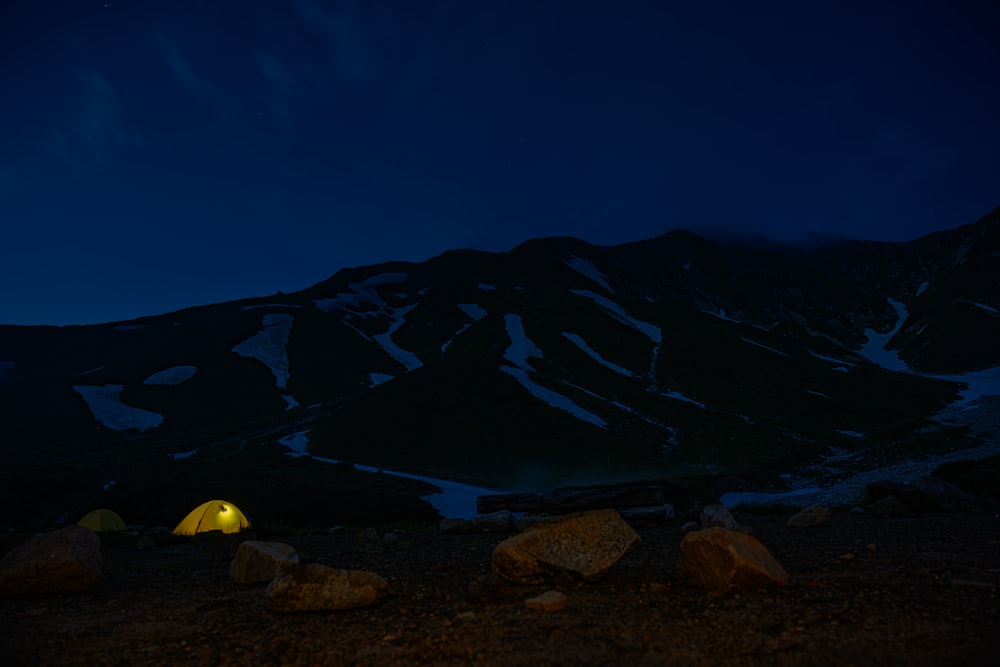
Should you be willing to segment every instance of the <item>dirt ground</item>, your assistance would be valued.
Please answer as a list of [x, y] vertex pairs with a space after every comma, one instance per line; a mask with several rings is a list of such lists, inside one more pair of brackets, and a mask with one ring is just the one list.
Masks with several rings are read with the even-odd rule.
[[[491, 550], [505, 535], [444, 535], [432, 530], [401, 533], [397, 545], [359, 551], [352, 535], [281, 538], [296, 547], [303, 562], [375, 571], [391, 582], [391, 596], [374, 608], [328, 613], [280, 614], [266, 609], [263, 585], [237, 585], [228, 578], [228, 563], [194, 543], [167, 544], [150, 551], [104, 548], [105, 577], [90, 593], [0, 601], [0, 663], [14, 665], [630, 665], [995, 665], [1000, 655], [1000, 519], [993, 514], [916, 516], [892, 519], [835, 511], [827, 525], [806, 529], [787, 528], [784, 516], [739, 517], [789, 571], [792, 583], [785, 588], [714, 597], [676, 582], [675, 570], [683, 520], [639, 529], [643, 542], [598, 582], [545, 587], [482, 586], [482, 576], [489, 574]], [[565, 611], [545, 612], [528, 609], [523, 600], [550, 588], [560, 588], [569, 600]]]

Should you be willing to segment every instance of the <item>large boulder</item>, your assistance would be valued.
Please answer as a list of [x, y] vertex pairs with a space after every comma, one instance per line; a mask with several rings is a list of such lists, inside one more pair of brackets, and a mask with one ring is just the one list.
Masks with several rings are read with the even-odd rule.
[[241, 543], [230, 565], [230, 576], [234, 582], [251, 584], [270, 582], [284, 564], [299, 562], [299, 558], [293, 546], [278, 542], [268, 542], [251, 540]]
[[538, 523], [500, 543], [493, 552], [492, 561], [495, 572], [508, 581], [519, 584], [536, 584], [574, 579], [595, 580], [601, 577], [619, 560], [640, 542], [639, 535], [612, 509], [576, 513]]
[[688, 533], [681, 542], [677, 570], [679, 580], [686, 584], [720, 594], [735, 591], [786, 585], [788, 581], [788, 574], [763, 545], [754, 536], [724, 528], [714, 527]]
[[953, 483], [934, 476], [923, 476], [912, 481], [909, 486], [917, 489], [921, 493], [923, 504], [931, 509], [947, 512], [973, 512], [982, 511], [980, 504], [976, 498]]
[[72, 525], [64, 528], [34, 537], [16, 547], [0, 561], [0, 597], [26, 596], [40, 594], [74, 592], [83, 592], [89, 590], [100, 580], [102, 572], [102, 560], [100, 552], [100, 538], [91, 529], [77, 525]]
[[268, 609], [281, 612], [333, 611], [372, 606], [378, 603], [388, 594], [389, 586], [385, 580], [375, 573], [359, 570], [340, 570], [317, 564], [302, 565], [290, 564], [282, 567], [268, 586], [265, 593]]

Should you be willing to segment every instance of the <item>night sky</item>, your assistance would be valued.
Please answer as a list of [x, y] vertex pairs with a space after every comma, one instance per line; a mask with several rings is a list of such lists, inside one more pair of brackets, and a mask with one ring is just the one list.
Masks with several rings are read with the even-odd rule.
[[425, 1], [9, 1], [0, 4], [0, 324], [79, 324], [121, 320], [231, 299], [302, 289], [344, 268], [393, 260], [421, 261], [454, 247], [504, 251], [531, 237], [570, 235], [598, 244], [621, 244], [684, 228], [719, 237], [766, 237], [793, 244], [848, 237], [898, 241], [973, 222], [1000, 204], [1000, 5], [995, 2], [712, 2], [526, 2], [477, 0]]

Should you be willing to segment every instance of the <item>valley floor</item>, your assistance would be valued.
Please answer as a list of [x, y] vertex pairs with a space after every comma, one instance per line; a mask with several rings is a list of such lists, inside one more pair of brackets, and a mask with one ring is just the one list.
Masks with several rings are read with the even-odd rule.
[[678, 584], [674, 573], [683, 520], [639, 529], [643, 542], [599, 582], [561, 586], [569, 601], [566, 610], [549, 613], [527, 609], [523, 601], [547, 587], [477, 586], [489, 571], [491, 551], [504, 534], [444, 535], [432, 530], [402, 533], [398, 544], [379, 550], [358, 550], [351, 535], [279, 538], [295, 546], [303, 561], [377, 572], [390, 582], [392, 595], [375, 608], [342, 612], [289, 615], [267, 611], [263, 586], [236, 585], [228, 577], [228, 563], [193, 543], [166, 544], [151, 551], [106, 547], [104, 579], [91, 593], [0, 601], [0, 663], [16, 665], [142, 664], [147, 665], [439, 665], [959, 665], [994, 664], [1000, 650], [1000, 519], [992, 513], [914, 516], [892, 519], [836, 511], [824, 527], [789, 529], [783, 516], [740, 517], [788, 570], [792, 580], [787, 588], [717, 597]]

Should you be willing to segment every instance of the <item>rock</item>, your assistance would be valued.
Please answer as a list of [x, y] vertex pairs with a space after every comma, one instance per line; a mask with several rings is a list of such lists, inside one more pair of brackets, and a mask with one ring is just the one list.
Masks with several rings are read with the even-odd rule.
[[702, 528], [719, 527], [734, 530], [738, 530], [738, 524], [726, 506], [721, 504], [710, 504], [702, 508], [700, 515], [700, 521]]
[[246, 541], [240, 545], [230, 565], [230, 576], [234, 582], [248, 584], [270, 582], [285, 563], [299, 563], [299, 557], [292, 546], [278, 542]]
[[638, 535], [612, 508], [572, 514], [537, 524], [497, 545], [492, 556], [494, 571], [507, 580], [520, 584], [535, 584], [570, 579], [596, 580], [602, 576], [621, 558], [641, 541]]
[[896, 517], [913, 512], [913, 507], [900, 501], [896, 496], [886, 496], [872, 503], [867, 507], [868, 511], [878, 516], [891, 517]]
[[909, 485], [921, 493], [923, 504], [931, 509], [949, 512], [977, 512], [983, 510], [976, 498], [951, 482], [932, 476], [925, 476], [912, 481]]
[[567, 604], [567, 598], [562, 592], [551, 590], [525, 600], [525, 605], [530, 609], [548, 612], [553, 612], [560, 611], [566, 608]]
[[467, 519], [457, 518], [445, 518], [440, 522], [439, 527], [442, 533], [449, 534], [462, 534], [471, 532], [473, 527], [473, 523]]
[[553, 515], [547, 514], [528, 514], [516, 520], [515, 525], [515, 530], [521, 532], [533, 526], [551, 519]]
[[381, 540], [381, 545], [389, 547], [394, 546], [398, 544], [400, 540], [400, 535], [395, 532], [387, 532], [382, 535]]
[[378, 603], [388, 594], [389, 584], [376, 573], [360, 570], [340, 570], [317, 564], [302, 565], [290, 564], [282, 567], [271, 582], [265, 592], [268, 609], [281, 612], [332, 611], [372, 606]]
[[692, 521], [687, 521], [682, 525], [681, 530], [682, 534], [686, 534], [690, 532], [700, 530], [701, 528], [700, 524], [696, 522]]
[[468, 595], [470, 600], [474, 602], [481, 603], [490, 602], [506, 598], [514, 594], [515, 587], [509, 582], [500, 577], [494, 572], [489, 572], [479, 576], [471, 582], [468, 588]]
[[751, 535], [719, 527], [713, 527], [687, 534], [681, 542], [677, 568], [679, 580], [686, 584], [720, 594], [732, 591], [748, 590], [771, 586], [782, 586], [788, 584], [788, 574], [763, 545]]
[[636, 508], [632, 508], [620, 510], [620, 514], [622, 518], [629, 522], [636, 522], [650, 524], [655, 524], [675, 518], [675, 513], [674, 508], [668, 504], [662, 505]]
[[830, 513], [829, 509], [821, 505], [817, 504], [806, 508], [788, 519], [787, 524], [790, 527], [794, 527], [798, 528], [819, 526], [827, 522]]
[[513, 514], [507, 510], [501, 510], [490, 514], [480, 515], [473, 519], [473, 530], [479, 532], [501, 533], [510, 531], [514, 523]]
[[367, 528], [354, 535], [355, 547], [360, 550], [369, 549], [376, 547], [381, 546], [381, 539], [376, 529], [372, 528]]
[[140, 551], [147, 551], [155, 549], [155, 543], [151, 536], [143, 535], [138, 538], [136, 542], [136, 549]]
[[919, 489], [910, 485], [901, 484], [890, 480], [878, 480], [867, 484], [866, 488], [868, 497], [874, 501], [889, 497], [894, 497], [904, 504], [912, 508], [917, 507], [920, 503], [922, 494]]
[[90, 529], [75, 524], [61, 529], [37, 536], [15, 547], [0, 562], [0, 597], [26, 596], [40, 594], [87, 591], [97, 584], [102, 575], [102, 560], [100, 552], [100, 537]]

